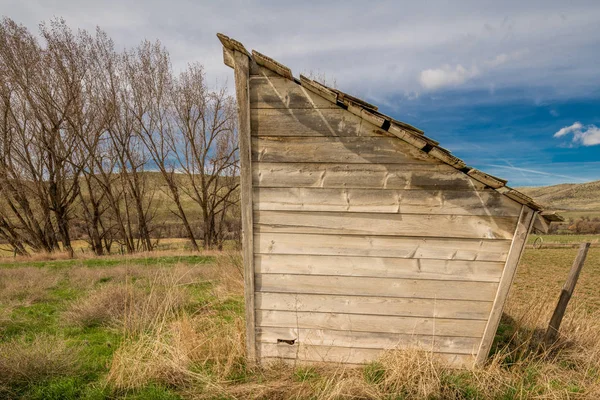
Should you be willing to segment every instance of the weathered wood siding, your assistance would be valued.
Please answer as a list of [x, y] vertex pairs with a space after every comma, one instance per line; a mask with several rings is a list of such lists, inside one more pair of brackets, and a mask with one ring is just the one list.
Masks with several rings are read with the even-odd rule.
[[260, 359], [267, 360], [275, 358], [360, 363], [374, 359], [384, 348], [419, 346], [438, 353], [455, 365], [473, 364], [490, 316], [511, 244], [523, 206], [385, 131], [311, 92], [294, 82], [259, 67], [250, 76], [250, 99], [253, 202], [256, 348]]

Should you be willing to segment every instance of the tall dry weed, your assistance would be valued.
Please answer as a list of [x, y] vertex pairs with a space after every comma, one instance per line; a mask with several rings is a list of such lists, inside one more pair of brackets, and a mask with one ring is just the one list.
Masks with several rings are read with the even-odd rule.
[[[212, 393], [222, 394], [222, 385], [234, 379], [235, 372], [245, 368], [245, 350], [244, 345], [245, 325], [242, 314], [221, 309], [218, 307], [243, 291], [243, 277], [240, 272], [239, 254], [227, 254], [217, 258], [217, 263], [193, 269], [176, 266], [160, 278], [151, 283], [144, 307], [129, 308], [124, 324], [128, 326], [135, 325], [134, 320], [146, 320], [146, 330], [126, 329], [126, 339], [116, 351], [113, 357], [107, 379], [113, 385], [122, 390], [138, 388], [152, 382], [181, 386], [196, 384]], [[182, 308], [175, 307], [180, 289], [203, 282], [209, 282], [212, 301], [196, 312], [182, 312]], [[160, 302], [153, 300], [161, 298]]]
[[145, 283], [136, 285], [130, 281], [119, 284], [108, 284], [93, 291], [85, 298], [77, 301], [63, 314], [66, 321], [80, 326], [87, 327], [102, 325], [120, 329], [127, 335], [132, 335], [153, 329], [158, 324], [181, 311], [189, 302], [189, 296], [184, 287], [178, 284], [177, 278], [165, 271], [157, 270], [146, 287]]
[[129, 390], [142, 387], [152, 382], [175, 386], [185, 386], [197, 384], [213, 393], [223, 393], [223, 384], [228, 381], [232, 372], [244, 365], [243, 330], [243, 321], [233, 324], [216, 324], [214, 320], [204, 317], [193, 319], [185, 315], [176, 320], [157, 327], [155, 331], [129, 338], [115, 352], [107, 378], [110, 383], [121, 390]]

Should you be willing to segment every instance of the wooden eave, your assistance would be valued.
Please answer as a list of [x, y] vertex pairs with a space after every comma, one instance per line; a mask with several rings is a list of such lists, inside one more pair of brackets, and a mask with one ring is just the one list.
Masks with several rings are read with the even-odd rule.
[[275, 60], [254, 50], [250, 54], [241, 43], [222, 34], [216, 34], [224, 47], [224, 58], [225, 64], [233, 68], [231, 64], [231, 52], [238, 51], [246, 55], [257, 64], [295, 83], [327, 100], [388, 132], [424, 152], [457, 169], [490, 188], [537, 212], [543, 226], [547, 227], [551, 221], [563, 221], [563, 218], [554, 211], [547, 210], [528, 196], [506, 185], [507, 181], [468, 166], [464, 161], [451, 154], [449, 150], [442, 148], [438, 142], [425, 136], [423, 131], [413, 126], [395, 119], [379, 112], [376, 106], [336, 89], [327, 86], [302, 75], [297, 79], [293, 77], [291, 69]]

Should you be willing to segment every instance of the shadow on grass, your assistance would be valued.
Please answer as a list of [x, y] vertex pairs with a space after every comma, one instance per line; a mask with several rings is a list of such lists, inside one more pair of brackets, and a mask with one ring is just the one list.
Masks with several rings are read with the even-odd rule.
[[534, 360], [553, 359], [559, 356], [563, 351], [576, 349], [577, 344], [563, 336], [559, 336], [555, 343], [549, 347], [545, 344], [544, 340], [546, 329], [538, 327], [533, 328], [525, 325], [507, 314], [503, 314], [489, 355], [490, 359], [495, 357], [500, 360], [502, 365], [509, 367], [522, 361], [529, 360]]

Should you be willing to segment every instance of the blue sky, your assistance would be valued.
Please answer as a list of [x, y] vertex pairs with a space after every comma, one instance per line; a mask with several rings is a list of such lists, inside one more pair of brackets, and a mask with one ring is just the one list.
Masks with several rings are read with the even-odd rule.
[[[425, 94], [416, 99], [409, 100], [399, 96], [390, 105], [383, 107], [383, 111], [419, 127], [469, 164], [489, 173], [509, 180], [512, 186], [536, 186], [568, 182], [575, 183], [600, 179], [600, 146], [573, 142], [573, 133], [567, 133], [560, 137], [553, 137], [561, 128], [571, 126], [578, 120], [592, 128], [583, 127], [578, 131], [594, 133], [594, 126], [600, 127], [600, 95], [596, 94], [578, 98], [549, 98], [543, 101], [536, 101], [524, 87], [507, 87], [492, 93], [485, 90], [448, 90], [433, 94]], [[595, 142], [600, 142], [600, 131], [595, 133], [598, 138]]]
[[232, 83], [232, 71], [223, 65], [221, 47], [214, 33], [222, 32], [290, 67], [295, 75], [312, 72], [334, 78], [338, 88], [377, 104], [381, 111], [420, 128], [470, 165], [506, 179], [514, 186], [546, 185], [567, 182], [582, 182], [600, 179], [600, 1], [437, 1], [418, 2], [382, 1], [278, 1], [106, 0], [101, 2], [84, 0], [0, 0], [1, 12], [35, 31], [39, 22], [57, 16], [64, 17], [72, 27], [92, 30], [98, 25], [113, 38], [118, 47], [132, 47], [144, 39], [160, 39], [170, 52], [176, 71], [190, 62], [201, 61], [211, 82]]

